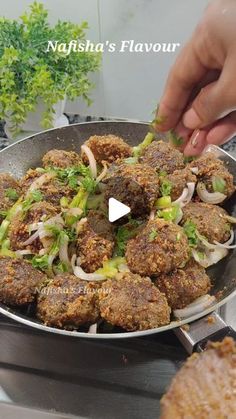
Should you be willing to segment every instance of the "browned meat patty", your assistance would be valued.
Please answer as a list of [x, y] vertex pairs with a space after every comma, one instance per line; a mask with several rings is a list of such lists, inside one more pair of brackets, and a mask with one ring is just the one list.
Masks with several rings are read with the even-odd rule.
[[108, 280], [103, 284], [103, 288], [108, 291], [99, 294], [99, 302], [101, 317], [113, 325], [119, 326], [128, 331], [143, 330], [159, 327], [169, 323], [170, 321], [170, 309], [168, 306], [165, 296], [157, 290], [148, 277], [141, 277], [138, 275], [127, 272], [123, 274], [118, 274], [116, 278]]
[[4, 218], [4, 213], [11, 207], [20, 195], [21, 193], [21, 189], [19, 184], [18, 181], [13, 178], [10, 174], [6, 173], [0, 173], [0, 223], [5, 217]]
[[[61, 210], [60, 201], [62, 197], [66, 197], [69, 201], [76, 195], [76, 190], [67, 185], [63, 183], [55, 177], [50, 179], [50, 176], [45, 181], [38, 189], [42, 194], [45, 201], [52, 204], [59, 212]], [[38, 171], [30, 169], [22, 179], [21, 184], [22, 190], [26, 193], [33, 182], [43, 174]]]
[[187, 238], [182, 228], [175, 224], [160, 219], [156, 219], [149, 222], [147, 225], [135, 238], [128, 241], [126, 249], [126, 258], [130, 270], [141, 275], [159, 275], [162, 273], [167, 273], [177, 268], [184, 266], [190, 257], [190, 251]]
[[162, 141], [153, 141], [149, 146], [145, 148], [143, 153], [140, 158], [140, 162], [150, 166], [158, 172], [165, 172], [168, 174], [173, 173], [175, 170], [184, 168], [184, 158], [182, 153], [178, 150], [172, 147], [169, 143]]
[[218, 206], [204, 203], [197, 203], [191, 202], [183, 208], [183, 217], [180, 224], [184, 224], [186, 221], [191, 220], [195, 224], [198, 231], [201, 235], [205, 236], [211, 244], [215, 240], [222, 243], [226, 242], [230, 236], [230, 223], [223, 217], [229, 214], [222, 208]]
[[97, 304], [97, 291], [98, 287], [96, 284], [86, 281], [81, 280], [73, 275], [67, 274], [61, 274], [54, 277], [54, 279], [44, 288], [42, 290], [38, 298], [37, 307], [37, 317], [48, 326], [52, 326], [60, 328], [75, 329], [82, 325], [89, 323], [95, 323], [99, 317], [99, 312]]
[[207, 350], [199, 354], [193, 354], [187, 361], [173, 379], [171, 384], [167, 392], [161, 400], [161, 419], [213, 419], [236, 418], [236, 401], [235, 382], [236, 360], [236, 345], [232, 338], [226, 337], [222, 342], [210, 343]]
[[189, 168], [197, 168], [197, 177], [199, 181], [203, 182], [206, 186], [209, 192], [214, 192], [213, 185], [214, 179], [218, 178], [222, 179], [225, 183], [225, 187], [223, 193], [229, 198], [235, 191], [235, 187], [233, 181], [233, 176], [228, 170], [225, 166], [223, 162], [214, 155], [214, 153], [207, 152], [189, 164]]
[[36, 223], [41, 221], [45, 221], [50, 218], [55, 216], [57, 213], [54, 207], [50, 204], [43, 201], [38, 203], [33, 204], [26, 214], [22, 217], [21, 213], [16, 214], [10, 225], [9, 236], [12, 250], [16, 250], [27, 249], [33, 253], [37, 254], [43, 246], [39, 238], [38, 238], [31, 244], [25, 247], [23, 244], [30, 236], [29, 232], [29, 228], [30, 224]]
[[[132, 149], [122, 138], [112, 135], [100, 136], [96, 135], [90, 137], [85, 143], [92, 151], [97, 162], [98, 163], [106, 162], [109, 163], [115, 162], [116, 160], [126, 158], [132, 156]], [[87, 158], [84, 154], [83, 157], [83, 161], [88, 164]]]
[[131, 208], [131, 211], [134, 216], [141, 216], [150, 212], [159, 194], [159, 180], [155, 170], [148, 166], [143, 164], [122, 164], [115, 168], [105, 182], [106, 183], [105, 196], [107, 200], [112, 197], [120, 201]]
[[197, 179], [195, 175], [193, 174], [189, 168], [186, 168], [182, 170], [175, 170], [171, 175], [170, 173], [167, 177], [163, 177], [163, 181], [165, 179], [170, 182], [171, 188], [171, 197], [172, 201], [174, 201], [178, 199], [181, 195], [184, 189], [184, 188], [188, 185], [186, 184], [191, 182], [196, 183]]
[[15, 259], [7, 257], [0, 257], [0, 269], [1, 273], [0, 280], [0, 301], [8, 305], [23, 305], [34, 301], [37, 293], [42, 285], [46, 282], [47, 278], [43, 273], [32, 267], [30, 263], [22, 259]]
[[62, 150], [54, 149], [49, 151], [42, 157], [43, 167], [52, 167], [65, 168], [73, 166], [78, 166], [81, 162], [80, 156], [75, 152], [73, 151], [68, 151]]
[[81, 229], [78, 234], [77, 245], [78, 256], [80, 257], [81, 267], [87, 272], [93, 272], [102, 266], [103, 263], [112, 257], [114, 246], [113, 229], [111, 225], [103, 214], [96, 211], [90, 211], [86, 222], [82, 225]]
[[190, 260], [185, 267], [181, 269], [177, 269], [167, 274], [160, 275], [155, 281], [155, 284], [161, 292], [165, 294], [169, 305], [173, 309], [179, 309], [183, 308], [194, 301], [197, 298], [203, 295], [207, 294], [210, 289], [211, 285], [210, 280], [203, 267], [202, 267], [193, 260]]

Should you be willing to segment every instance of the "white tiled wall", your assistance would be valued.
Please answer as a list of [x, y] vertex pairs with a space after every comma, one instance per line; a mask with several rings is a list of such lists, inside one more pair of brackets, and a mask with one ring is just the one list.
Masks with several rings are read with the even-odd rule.
[[[82, 20], [88, 20], [90, 28], [88, 32], [88, 38], [96, 42], [103, 42], [107, 40], [118, 43], [125, 39], [133, 39], [137, 42], [179, 42], [183, 44], [189, 36], [200, 17], [209, 0], [75, 0], [41, 0], [49, 10], [51, 23], [54, 23], [58, 18], [78, 22]], [[73, 103], [67, 103], [66, 111], [76, 113], [120, 117], [145, 120], [149, 120], [161, 94], [168, 71], [175, 58], [176, 54], [152, 53], [104, 53], [102, 72], [94, 77], [96, 88], [92, 95], [94, 102], [90, 109], [86, 108], [85, 104], [80, 100]], [[12, 18], [20, 16], [25, 8], [33, 1], [30, 0], [0, 0], [0, 15]]]

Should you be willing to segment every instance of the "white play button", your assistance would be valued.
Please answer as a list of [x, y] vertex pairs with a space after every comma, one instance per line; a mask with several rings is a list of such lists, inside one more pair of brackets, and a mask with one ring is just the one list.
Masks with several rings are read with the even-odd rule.
[[122, 203], [114, 198], [109, 198], [109, 213], [108, 211], [109, 217], [109, 221], [112, 222], [113, 222], [130, 213], [131, 209], [126, 205]]

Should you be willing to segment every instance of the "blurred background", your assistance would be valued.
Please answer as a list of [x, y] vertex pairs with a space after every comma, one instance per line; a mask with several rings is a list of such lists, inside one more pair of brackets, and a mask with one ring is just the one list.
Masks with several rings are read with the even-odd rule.
[[[119, 0], [40, 0], [49, 11], [49, 20], [53, 25], [59, 19], [77, 23], [87, 19], [90, 28], [87, 33], [87, 38], [94, 42], [103, 42], [107, 40], [118, 43], [122, 40], [134, 39], [135, 42], [179, 42], [182, 46], [190, 36], [208, 2], [207, 0]], [[88, 109], [81, 99], [66, 103], [65, 112], [69, 114], [91, 115], [99, 117], [107, 117], [137, 119], [145, 121], [152, 119], [152, 113], [161, 95], [168, 72], [180, 48], [174, 53], [132, 53], [128, 52], [104, 53], [101, 71], [92, 77], [96, 86], [91, 95], [94, 102]], [[9, 18], [18, 18], [32, 2], [32, 0], [0, 0], [1, 8], [0, 15]]]

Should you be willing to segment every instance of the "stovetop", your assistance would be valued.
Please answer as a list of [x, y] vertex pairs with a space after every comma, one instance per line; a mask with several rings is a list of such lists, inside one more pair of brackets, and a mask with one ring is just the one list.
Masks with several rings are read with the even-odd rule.
[[[159, 402], [171, 379], [179, 368], [187, 355], [175, 336], [172, 332], [153, 335], [149, 337], [130, 339], [118, 341], [94, 341], [49, 334], [35, 330], [4, 318], [0, 316], [0, 400], [10, 403], [11, 414], [3, 417], [13, 419], [13, 405], [19, 405], [37, 409], [74, 415], [78, 418], [115, 419], [148, 419], [159, 417]], [[30, 419], [44, 416], [33, 416], [33, 409], [29, 415]], [[17, 418], [19, 419], [21, 410], [17, 409]], [[23, 409], [22, 418], [26, 419], [26, 414]], [[65, 417], [58, 414], [52, 417], [60, 418]], [[1, 403], [0, 405], [0, 419], [1, 415]]]

